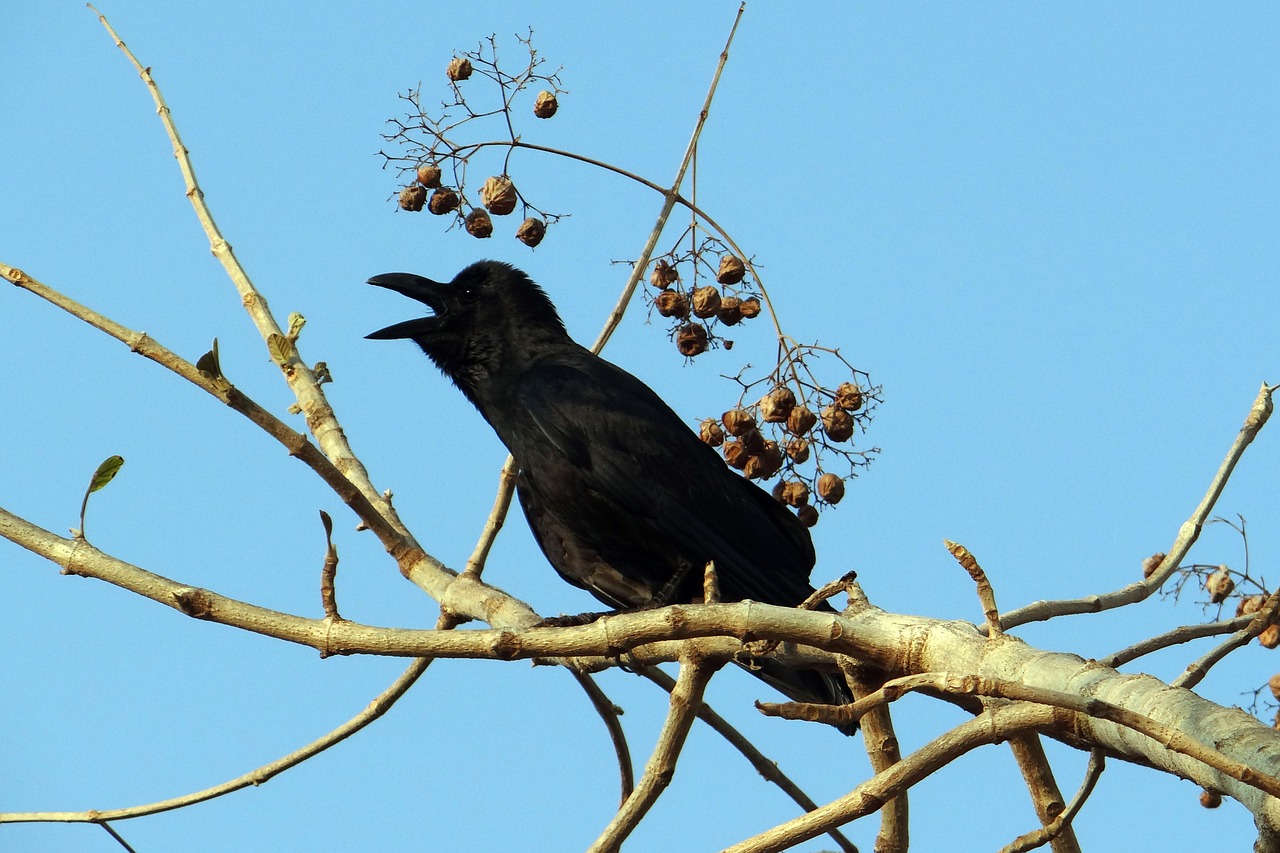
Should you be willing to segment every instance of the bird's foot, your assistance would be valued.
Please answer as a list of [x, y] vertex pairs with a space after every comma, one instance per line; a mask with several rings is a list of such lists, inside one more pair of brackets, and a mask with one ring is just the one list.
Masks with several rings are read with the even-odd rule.
[[531, 627], [535, 628], [556, 627], [574, 627], [592, 624], [604, 616], [611, 615], [611, 612], [587, 612], [578, 614], [562, 614], [558, 616], [547, 617]]

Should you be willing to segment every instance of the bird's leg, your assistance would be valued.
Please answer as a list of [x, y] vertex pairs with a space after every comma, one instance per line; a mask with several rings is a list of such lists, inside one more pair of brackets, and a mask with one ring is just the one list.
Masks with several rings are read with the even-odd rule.
[[679, 588], [688, 575], [692, 565], [689, 561], [681, 559], [678, 569], [652, 598], [648, 607], [653, 608], [662, 607], [672, 603]]

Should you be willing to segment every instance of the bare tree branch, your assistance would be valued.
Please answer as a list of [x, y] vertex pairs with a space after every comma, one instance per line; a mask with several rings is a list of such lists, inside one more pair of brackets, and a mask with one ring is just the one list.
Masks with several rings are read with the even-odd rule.
[[621, 785], [620, 805], [624, 804], [634, 790], [635, 784], [633, 764], [627, 740], [620, 719], [621, 709], [612, 702], [590, 675], [581, 672], [571, 667], [565, 667], [584, 689], [605, 725], [614, 747], [619, 769]]
[[1233, 444], [1199, 504], [1184, 524], [1162, 562], [1150, 577], [1108, 593], [1069, 600], [1035, 602], [1004, 614], [1002, 622], [1005, 631], [1023, 624], [1050, 619], [1058, 616], [1103, 611], [1144, 600], [1161, 587], [1175, 571], [1195, 541], [1240, 458], [1267, 421], [1273, 410], [1273, 393], [1277, 386], [1268, 386], [1264, 382]]
[[[1052, 825], [1065, 809], [1064, 801], [1042, 745], [1039, 735], [1034, 733], [1026, 733], [1010, 738], [1009, 744], [1029, 790], [1036, 813], [1044, 829]], [[1051, 836], [1054, 853], [1080, 853], [1080, 845], [1069, 825], [1065, 825]]]
[[1100, 775], [1105, 768], [1105, 754], [1100, 750], [1093, 750], [1080, 788], [1072, 800], [1053, 821], [1034, 831], [1021, 836], [1009, 845], [1001, 849], [998, 853], [1026, 853], [1058, 838], [1060, 833], [1069, 828], [1072, 822], [1092, 792]]
[[670, 710], [640, 782], [593, 845], [589, 849], [590, 853], [605, 853], [618, 850], [671, 781], [677, 761], [699, 707], [708, 681], [720, 665], [704, 660], [689, 659], [682, 661], [679, 675], [670, 696]]

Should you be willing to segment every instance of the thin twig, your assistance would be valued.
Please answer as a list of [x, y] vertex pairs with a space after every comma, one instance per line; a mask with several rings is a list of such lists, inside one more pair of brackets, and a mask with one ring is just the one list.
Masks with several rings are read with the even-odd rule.
[[816, 810], [727, 848], [723, 853], [776, 853], [827, 832], [830, 828], [843, 825], [875, 812], [888, 800], [894, 798], [972, 749], [1004, 740], [1023, 732], [1041, 730], [1053, 725], [1054, 713], [1051, 709], [1027, 703], [1014, 703], [982, 714], [961, 724], [855, 788], [851, 792]]
[[1065, 809], [1050, 823], [1020, 837], [999, 851], [999, 853], [1025, 853], [1053, 840], [1070, 827], [1072, 822], [1091, 794], [1105, 766], [1105, 756], [1102, 750], [1094, 749], [1091, 753], [1085, 775], [1080, 788]]
[[671, 693], [669, 712], [639, 784], [589, 850], [589, 853], [601, 853], [618, 850], [669, 784], [709, 679], [719, 666], [702, 660], [684, 660], [681, 665], [675, 688]]
[[133, 847], [129, 845], [121, 835], [104, 820], [94, 821], [102, 828], [129, 853], [136, 853]]
[[662, 209], [641, 253], [637, 259], [627, 282], [618, 301], [606, 320], [605, 324], [591, 348], [593, 352], [599, 353], [617, 328], [630, 301], [643, 275], [661, 234], [679, 197], [679, 189], [697, 149], [697, 143], [707, 119], [718, 83], [729, 56], [729, 50], [745, 8], [743, 3], [739, 8], [722, 52], [689, 143], [671, 188], [667, 190]]
[[984, 614], [988, 635], [992, 637], [998, 636], [1002, 633], [1001, 622], [992, 587], [976, 557], [963, 545], [944, 538], [943, 544], [956, 560], [967, 572], [976, 585], [976, 589]]
[[[743, 735], [704, 701], [698, 711], [698, 717], [720, 735], [744, 756], [756, 771], [767, 781], [775, 785], [807, 812], [819, 807], [794, 781], [781, 771], [777, 763], [763, 754]], [[658, 685], [669, 693], [675, 688], [676, 681], [658, 667], [642, 667], [635, 669], [637, 673]], [[832, 829], [827, 835], [846, 853], [858, 853], [858, 848], [838, 830]]]
[[621, 709], [612, 702], [590, 675], [578, 671], [570, 667], [565, 667], [587, 694], [596, 710], [605, 724], [614, 747], [619, 769], [621, 784], [620, 806], [630, 797], [635, 788], [634, 768], [627, 740], [620, 721]]
[[1147, 578], [1108, 593], [1069, 600], [1035, 602], [1005, 614], [1002, 620], [1003, 627], [1008, 630], [1024, 624], [1065, 615], [1098, 612], [1142, 601], [1159, 589], [1175, 571], [1195, 541], [1240, 458], [1265, 424], [1273, 410], [1272, 394], [1279, 386], [1268, 386], [1264, 382], [1237, 436], [1199, 504], [1179, 530], [1176, 539], [1157, 569]]
[[322, 567], [320, 587], [322, 606], [326, 618], [335, 619], [341, 619], [336, 600], [335, 580], [339, 559], [336, 547], [332, 540], [332, 521], [330, 517], [324, 510], [319, 510], [326, 539], [326, 552]]
[[305, 761], [354, 734], [384, 714], [407, 691], [430, 664], [431, 659], [419, 658], [413, 660], [403, 673], [385, 690], [369, 703], [364, 710], [326, 735], [279, 759], [219, 785], [171, 799], [124, 808], [75, 812], [54, 812], [0, 813], [0, 823], [35, 822], [82, 822], [101, 823], [107, 820], [120, 820], [146, 816], [199, 803], [248, 787], [264, 784], [275, 776]]
[[517, 468], [514, 457], [508, 455], [499, 473], [499, 482], [493, 506], [474, 549], [465, 566], [464, 572], [470, 576], [479, 579], [492, 546], [498, 533], [502, 528], [511, 503], [516, 478]]
[[[1039, 734], [1030, 732], [1009, 739], [1009, 744], [1031, 795], [1033, 806], [1044, 829], [1052, 825], [1066, 808], [1062, 795], [1047, 758]], [[1066, 825], [1052, 835], [1053, 853], [1081, 853], [1079, 842], [1070, 826]]]
[[1237, 631], [1250, 625], [1255, 617], [1250, 614], [1216, 622], [1182, 626], [1140, 642], [1099, 659], [1098, 663], [1107, 667], [1116, 668], [1146, 655], [1165, 648], [1203, 638]]
[[1171, 682], [1171, 686], [1192, 689], [1207, 675], [1210, 668], [1233, 651], [1246, 645], [1275, 621], [1280, 607], [1280, 589], [1270, 594], [1263, 607], [1258, 610], [1249, 624], [1204, 656], [1187, 667], [1183, 674]]

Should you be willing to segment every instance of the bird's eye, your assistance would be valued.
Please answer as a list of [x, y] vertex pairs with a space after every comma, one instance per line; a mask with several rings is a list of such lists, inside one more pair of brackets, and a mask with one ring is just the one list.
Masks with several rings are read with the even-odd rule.
[[481, 292], [480, 284], [472, 283], [464, 286], [461, 291], [461, 297], [464, 302], [468, 304], [472, 304], [479, 300]]

